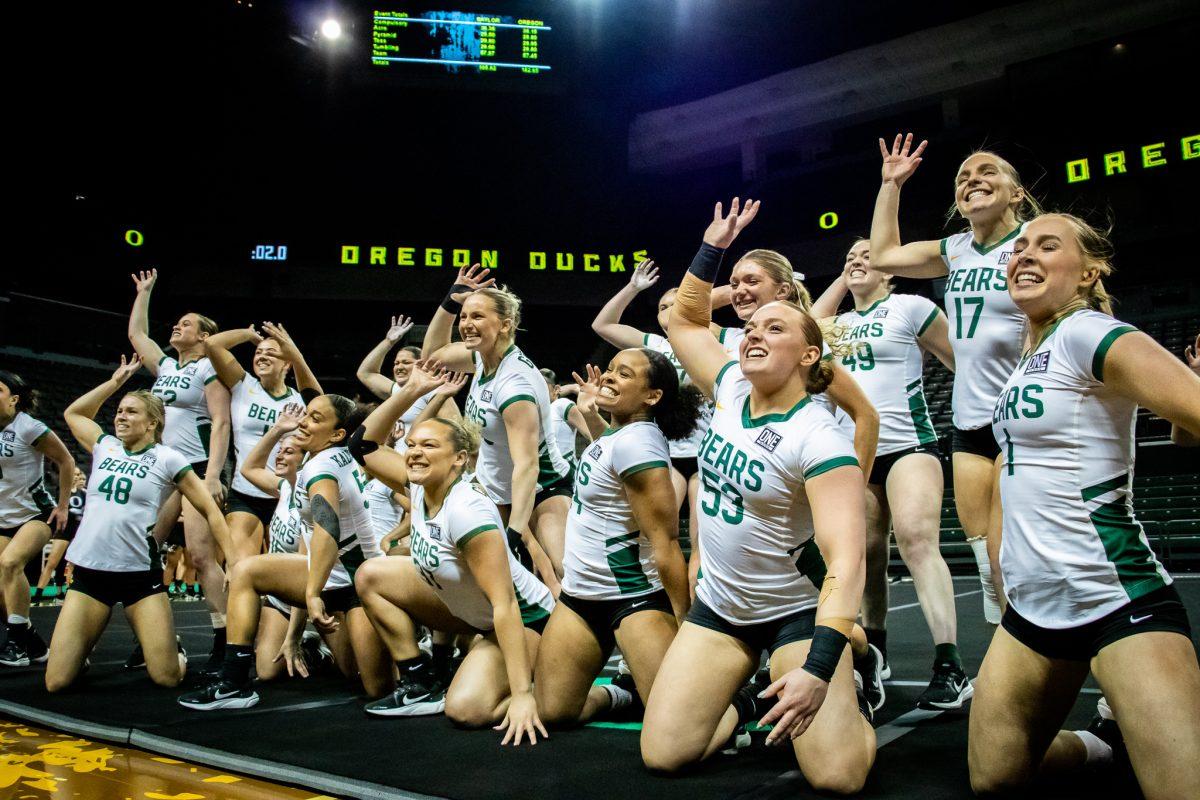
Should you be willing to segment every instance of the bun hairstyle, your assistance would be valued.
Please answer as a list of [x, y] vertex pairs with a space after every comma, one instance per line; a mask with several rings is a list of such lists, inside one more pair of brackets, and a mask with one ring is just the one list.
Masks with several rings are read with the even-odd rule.
[[[826, 391], [833, 379], [834, 374], [832, 360], [819, 356], [817, 362], [810, 366], [805, 382], [806, 390], [810, 395], [820, 394]], [[800, 312], [802, 320], [801, 324], [807, 345], [820, 349], [824, 340], [821, 328], [817, 320], [806, 310], [795, 303], [785, 301], [785, 304]]]
[[154, 436], [155, 443], [161, 444], [163, 440], [163, 432], [165, 425], [165, 407], [161, 398], [147, 390], [136, 390], [127, 393], [126, 396], [136, 398], [141, 402], [148, 417], [155, 423]]
[[473, 457], [479, 453], [481, 439], [481, 429], [477, 424], [463, 418], [451, 419], [436, 417], [428, 421], [439, 423], [448, 429], [452, 445], [455, 451], [466, 451], [469, 457]]
[[540, 368], [539, 372], [549, 385], [557, 385], [558, 382], [556, 373], [552, 370], [548, 368]]
[[362, 424], [369, 412], [369, 408], [344, 396], [330, 393], [323, 395], [329, 402], [334, 412], [336, 422], [335, 427], [345, 430], [347, 440]]
[[700, 392], [692, 385], [680, 386], [677, 370], [662, 353], [646, 348], [637, 348], [648, 360], [647, 382], [650, 389], [662, 391], [662, 397], [651, 409], [653, 419], [668, 440], [677, 440], [685, 438], [695, 430], [700, 414], [702, 399]]
[[[984, 155], [993, 159], [1000, 171], [1012, 184], [1015, 189], [1021, 189], [1023, 193], [1023, 199], [1015, 211], [1016, 220], [1021, 224], [1045, 213], [1041, 205], [1024, 184], [1018, 172], [1011, 163], [993, 151], [980, 149], [969, 154], [962, 163], [978, 155]], [[947, 214], [946, 220], [947, 224], [957, 217], [961, 217], [956, 201], [950, 208]], [[954, 187], [957, 193], [957, 172]]]
[[1115, 251], [1110, 239], [1111, 227], [1102, 231], [1078, 216], [1065, 213], [1049, 213], [1042, 216], [1054, 216], [1067, 222], [1073, 233], [1077, 244], [1082, 254], [1085, 268], [1097, 269], [1098, 275], [1096, 280], [1081, 290], [1080, 297], [1088, 308], [1112, 316], [1112, 298], [1104, 287], [1102, 280], [1113, 273], [1112, 261]]
[[29, 385], [25, 380], [15, 373], [0, 369], [0, 381], [7, 386], [11, 394], [17, 396], [16, 411], [32, 414], [36, 413], [40, 398], [40, 393]]
[[505, 286], [492, 286], [477, 290], [474, 294], [483, 295], [490, 300], [496, 312], [502, 320], [506, 320], [512, 322], [512, 331], [510, 335], [514, 339], [521, 322], [521, 310], [522, 302], [519, 297]]

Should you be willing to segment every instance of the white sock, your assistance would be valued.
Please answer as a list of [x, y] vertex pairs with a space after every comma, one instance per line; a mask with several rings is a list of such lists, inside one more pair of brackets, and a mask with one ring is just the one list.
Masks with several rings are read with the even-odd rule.
[[991, 564], [988, 556], [986, 538], [981, 537], [968, 540], [977, 564], [983, 596], [983, 607], [985, 619], [989, 624], [998, 625], [1001, 620], [1000, 606], [993, 582]]
[[31, 624], [29, 618], [20, 615], [10, 614], [7, 619], [9, 624], [18, 625], [27, 627]]
[[1104, 696], [1101, 696], [1097, 703], [1097, 714], [1102, 718], [1106, 720], [1115, 720], [1115, 717], [1111, 709]]
[[1097, 736], [1088, 731], [1070, 731], [1082, 741], [1087, 753], [1085, 761], [1086, 766], [1095, 766], [1110, 763], [1113, 758], [1113, 748]]
[[608, 692], [610, 699], [610, 708], [615, 711], [625, 708], [631, 705], [633, 697], [629, 691], [610, 683], [608, 684], [601, 684], [602, 688]]
[[212, 611], [210, 614], [211, 624], [214, 629], [226, 627], [226, 616], [223, 612]]

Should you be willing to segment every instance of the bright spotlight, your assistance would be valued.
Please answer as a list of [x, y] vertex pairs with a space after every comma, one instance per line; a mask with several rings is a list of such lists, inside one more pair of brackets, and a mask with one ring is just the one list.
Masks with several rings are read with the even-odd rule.
[[330, 18], [322, 22], [320, 26], [320, 31], [323, 37], [331, 40], [339, 38], [342, 32], [342, 28], [340, 24], [336, 19]]

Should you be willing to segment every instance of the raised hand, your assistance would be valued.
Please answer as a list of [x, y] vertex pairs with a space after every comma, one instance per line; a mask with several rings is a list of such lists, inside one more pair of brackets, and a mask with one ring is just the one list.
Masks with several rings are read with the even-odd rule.
[[287, 403], [279, 413], [275, 422], [275, 428], [284, 434], [289, 433], [297, 429], [305, 414], [305, 410], [304, 406], [298, 403]]
[[705, 231], [703, 237], [704, 242], [714, 247], [725, 249], [729, 247], [738, 235], [757, 215], [761, 202], [748, 199], [744, 207], [736, 196], [731, 202], [729, 214], [725, 215], [723, 211], [723, 205], [719, 202], [715, 204], [713, 219]]
[[413, 319], [400, 315], [391, 317], [391, 325], [388, 330], [385, 338], [390, 342], [395, 343], [401, 340], [413, 326]]
[[1185, 348], [1184, 354], [1187, 365], [1198, 375], [1200, 375], [1200, 334], [1198, 334], [1194, 344]]
[[483, 268], [478, 264], [460, 269], [451, 290], [450, 300], [461, 304], [470, 293], [495, 284], [495, 280], [490, 278], [490, 270]]
[[301, 355], [293, 340], [281, 324], [269, 322], [263, 322], [262, 326], [265, 336], [276, 341], [280, 349], [280, 356], [284, 361], [292, 363], [300, 359]]
[[152, 291], [158, 277], [156, 268], [152, 268], [147, 271], [141, 271], [131, 274], [137, 293], [148, 293]]
[[140, 356], [135, 353], [129, 356], [128, 362], [124, 355], [121, 356], [120, 363], [112, 375], [112, 378], [119, 386], [123, 384], [142, 367], [142, 360]]
[[412, 367], [409, 379], [404, 388], [422, 396], [440, 387], [449, 380], [452, 374], [438, 362], [432, 359], [423, 359], [415, 362]]
[[658, 281], [659, 273], [657, 268], [652, 260], [642, 260], [635, 268], [631, 274], [630, 281], [630, 285], [635, 291], [640, 292], [651, 287]]
[[252, 323], [244, 329], [248, 341], [253, 344], [257, 345], [261, 343], [264, 337], [255, 327]]
[[587, 364], [585, 370], [587, 374], [586, 378], [574, 371], [572, 375], [578, 387], [578, 392], [576, 403], [582, 413], [594, 413], [597, 407], [596, 402], [599, 395], [601, 370], [593, 365]]
[[893, 183], [899, 188], [914, 173], [922, 160], [921, 156], [928, 144], [927, 140], [922, 140], [915, 150], [910, 153], [914, 135], [911, 132], [903, 136], [897, 134], [889, 152], [884, 139], [879, 139], [880, 152], [883, 157], [882, 174], [883, 183]]
[[449, 375], [448, 379], [435, 390], [435, 394], [453, 397], [465, 386], [470, 375], [464, 372], [454, 372]]

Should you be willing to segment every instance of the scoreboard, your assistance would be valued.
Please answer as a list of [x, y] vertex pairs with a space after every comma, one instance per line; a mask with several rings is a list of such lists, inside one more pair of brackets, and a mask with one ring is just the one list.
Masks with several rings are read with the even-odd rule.
[[555, 69], [548, 55], [548, 38], [555, 36], [552, 27], [543, 19], [452, 10], [419, 10], [377, 9], [372, 12], [370, 64], [379, 69], [404, 72], [413, 76], [459, 74], [512, 76], [534, 81]]

